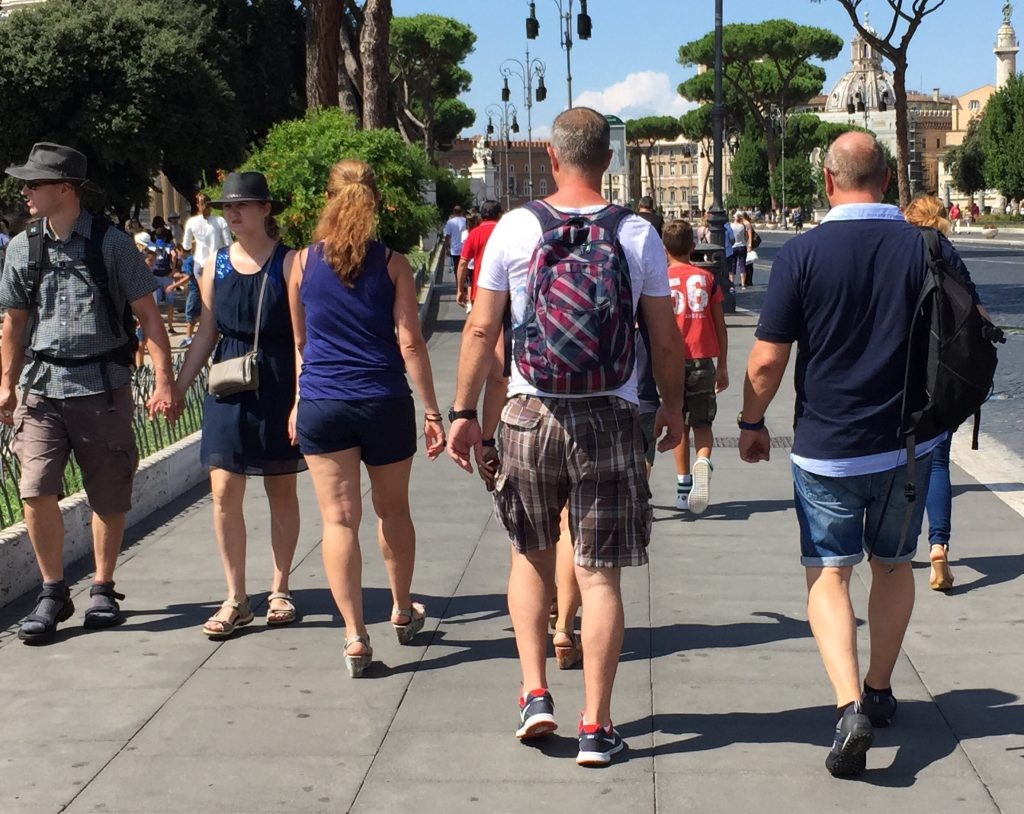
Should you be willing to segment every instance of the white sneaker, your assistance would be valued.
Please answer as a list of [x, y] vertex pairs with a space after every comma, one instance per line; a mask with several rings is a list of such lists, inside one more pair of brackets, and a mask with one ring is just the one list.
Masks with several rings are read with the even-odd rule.
[[677, 492], [676, 505], [677, 510], [684, 511], [689, 511], [689, 492], [683, 493]]
[[688, 506], [689, 510], [696, 514], [701, 514], [707, 509], [710, 502], [710, 484], [713, 468], [711, 462], [708, 458], [702, 457], [697, 459], [693, 467], [693, 488], [689, 495]]

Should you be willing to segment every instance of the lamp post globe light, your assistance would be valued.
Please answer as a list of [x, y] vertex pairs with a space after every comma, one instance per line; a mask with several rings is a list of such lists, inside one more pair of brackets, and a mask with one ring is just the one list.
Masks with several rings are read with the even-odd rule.
[[[525, 62], [514, 58], [508, 58], [501, 63], [500, 70], [504, 80], [501, 96], [503, 102], [510, 100], [509, 77], [517, 77], [522, 84], [527, 118], [527, 137], [528, 145], [527, 152], [528, 162], [527, 197], [533, 199], [533, 159], [532, 124], [532, 108], [534, 101], [541, 102], [546, 99], [547, 91], [544, 82], [546, 67], [543, 61], [537, 58], [531, 58], [527, 46]], [[534, 77], [538, 81], [535, 93], [533, 85]]]
[[[509, 180], [509, 150], [511, 146], [511, 135], [520, 131], [517, 116], [518, 112], [516, 107], [508, 101], [503, 93], [502, 105], [491, 104], [484, 110], [489, 120], [486, 129], [487, 139], [484, 144], [489, 145], [491, 137], [497, 133], [503, 144], [505, 175], [504, 183], [505, 211], [511, 209], [511, 192]], [[497, 120], [497, 128], [494, 124]]]
[[[560, 30], [560, 47], [566, 52], [566, 75], [568, 102], [567, 107], [572, 108], [571, 50], [573, 45], [572, 32], [572, 21], [574, 0], [553, 0], [558, 10]], [[580, 11], [576, 17], [577, 34], [580, 40], [589, 40], [592, 35], [592, 21], [588, 12], [588, 5], [587, 0], [580, 0]], [[529, 40], [535, 39], [539, 36], [540, 26], [539, 21], [536, 16], [536, 0], [530, 0], [529, 5], [529, 14], [526, 20], [526, 35]]]

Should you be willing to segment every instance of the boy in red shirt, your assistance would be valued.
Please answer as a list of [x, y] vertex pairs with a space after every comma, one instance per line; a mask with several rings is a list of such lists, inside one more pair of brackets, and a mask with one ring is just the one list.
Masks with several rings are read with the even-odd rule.
[[[669, 260], [668, 276], [672, 292], [677, 323], [686, 347], [685, 405], [683, 442], [674, 450], [677, 472], [677, 508], [700, 514], [709, 506], [712, 467], [710, 459], [713, 442], [712, 424], [717, 410], [716, 394], [728, 388], [727, 355], [727, 333], [722, 304], [724, 297], [712, 271], [690, 265], [690, 255], [694, 247], [693, 227], [685, 220], [674, 220], [664, 227], [663, 240]], [[690, 471], [689, 431], [692, 427], [697, 457]]]
[[485, 200], [480, 208], [481, 223], [472, 229], [463, 244], [460, 259], [456, 271], [456, 299], [458, 304], [464, 307], [469, 312], [476, 297], [476, 285], [478, 270], [480, 269], [484, 250], [494, 228], [502, 213], [501, 205], [495, 200]]

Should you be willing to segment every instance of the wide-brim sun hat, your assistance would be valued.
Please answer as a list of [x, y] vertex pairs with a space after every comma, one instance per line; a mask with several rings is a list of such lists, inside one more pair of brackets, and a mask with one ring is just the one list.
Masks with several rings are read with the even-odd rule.
[[71, 147], [48, 142], [41, 142], [34, 145], [25, 164], [8, 167], [4, 172], [8, 175], [25, 182], [44, 181], [51, 181], [84, 184], [87, 179], [88, 164], [85, 155]]
[[265, 177], [262, 173], [251, 171], [247, 172], [233, 172], [228, 175], [224, 183], [221, 194], [218, 199], [210, 201], [210, 206], [220, 208], [229, 203], [257, 202], [271, 204], [271, 214], [275, 215], [280, 213], [285, 207], [284, 203], [273, 199]]

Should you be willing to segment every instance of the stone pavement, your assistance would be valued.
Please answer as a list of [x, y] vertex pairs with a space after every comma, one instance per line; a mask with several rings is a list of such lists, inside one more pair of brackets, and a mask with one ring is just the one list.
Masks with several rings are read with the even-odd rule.
[[[4, 608], [0, 623], [0, 680], [4, 701], [0, 747], [0, 813], [389, 812], [680, 811], [1024, 811], [1024, 589], [1020, 518], [979, 484], [955, 470], [953, 566], [958, 584], [949, 597], [927, 591], [927, 568], [918, 571], [919, 603], [893, 683], [902, 702], [897, 727], [879, 732], [863, 780], [833, 781], [822, 766], [831, 730], [830, 692], [806, 623], [786, 451], [780, 447], [770, 463], [750, 466], [738, 461], [733, 423], [754, 318], [743, 313], [730, 316], [733, 386], [722, 398], [712, 508], [700, 519], [682, 519], [674, 509], [674, 475], [668, 454], [658, 459], [652, 483], [656, 517], [650, 568], [629, 569], [624, 578], [627, 631], [614, 704], [615, 721], [630, 744], [624, 758], [602, 771], [575, 767], [575, 721], [582, 697], [579, 671], [550, 673], [561, 729], [544, 743], [529, 748], [514, 740], [517, 663], [503, 596], [509, 554], [480, 483], [444, 460], [417, 459], [413, 474], [414, 513], [420, 546], [414, 590], [431, 612], [428, 626], [411, 647], [399, 647], [386, 622], [390, 603], [369, 509], [364, 519], [365, 597], [377, 662], [369, 678], [352, 682], [344, 673], [341, 626], [321, 572], [317, 513], [307, 479], [301, 481], [303, 528], [292, 584], [303, 618], [294, 628], [268, 629], [261, 617], [230, 642], [210, 643], [198, 630], [224, 593], [205, 493], [188, 495], [134, 535], [117, 574], [130, 619], [115, 630], [86, 633], [80, 628], [88, 575], [77, 584], [79, 610], [51, 647], [28, 648], [13, 638], [14, 626], [29, 600]], [[448, 295], [444, 298], [430, 347], [442, 403], [450, 401], [462, 318]], [[250, 589], [262, 602], [270, 572], [267, 507], [255, 480], [247, 500]], [[776, 434], [788, 437], [792, 399], [780, 396], [768, 418]], [[860, 618], [866, 615], [865, 572], [859, 568], [853, 598]]]

